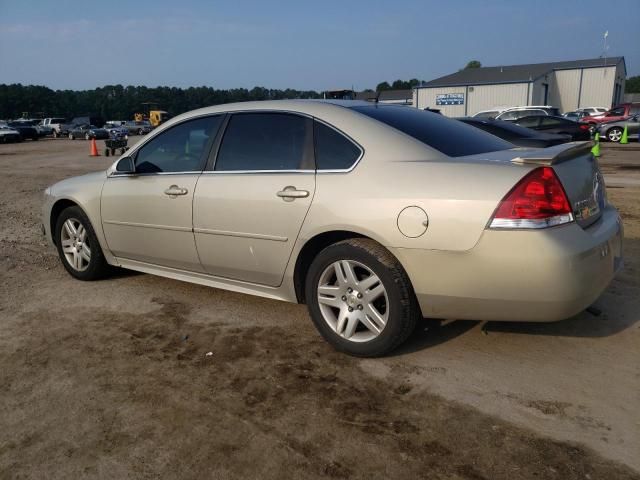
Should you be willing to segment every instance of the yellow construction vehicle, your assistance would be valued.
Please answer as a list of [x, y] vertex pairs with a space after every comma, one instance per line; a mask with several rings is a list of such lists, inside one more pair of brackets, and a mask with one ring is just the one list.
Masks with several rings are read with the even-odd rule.
[[156, 105], [158, 105], [150, 102], [146, 102], [141, 105], [145, 105], [145, 110], [149, 113], [134, 113], [134, 121], [148, 121], [154, 128], [160, 125], [170, 118], [169, 112], [163, 110], [151, 109], [151, 107]]

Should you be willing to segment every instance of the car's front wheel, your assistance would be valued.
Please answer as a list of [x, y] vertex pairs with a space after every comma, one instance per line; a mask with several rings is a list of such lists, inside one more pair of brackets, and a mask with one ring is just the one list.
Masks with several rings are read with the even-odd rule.
[[74, 277], [81, 280], [95, 280], [103, 277], [108, 273], [110, 268], [105, 259], [94, 230], [87, 216], [80, 207], [74, 206], [65, 209], [57, 219], [54, 232], [59, 255], [66, 270]]
[[612, 142], [620, 142], [621, 139], [623, 134], [623, 130], [622, 129], [618, 127], [614, 127], [607, 131], [607, 139]]
[[324, 338], [338, 350], [357, 356], [372, 357], [383, 355], [395, 349], [410, 335], [420, 314], [419, 307], [406, 273], [395, 257], [378, 243], [370, 239], [356, 238], [334, 244], [321, 251], [313, 261], [307, 273], [305, 295], [311, 317], [316, 327]]

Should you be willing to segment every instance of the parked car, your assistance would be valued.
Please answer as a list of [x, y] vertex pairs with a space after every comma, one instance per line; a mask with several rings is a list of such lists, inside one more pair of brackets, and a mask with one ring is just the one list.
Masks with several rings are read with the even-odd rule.
[[93, 125], [84, 124], [80, 125], [76, 125], [70, 130], [68, 135], [69, 139], [74, 140], [77, 138], [84, 138], [85, 140], [96, 139], [105, 139], [109, 138], [109, 134], [107, 130], [95, 126]]
[[101, 129], [105, 122], [102, 117], [89, 115], [83, 115], [85, 116], [74, 117], [70, 123], [72, 126], [86, 124], [93, 125]]
[[10, 127], [5, 124], [0, 124], [0, 143], [4, 143], [21, 142], [22, 138], [19, 131]]
[[34, 141], [39, 140], [40, 136], [36, 128], [30, 125], [18, 121], [8, 122], [8, 126], [13, 129], [18, 131], [22, 141], [28, 138]]
[[519, 118], [515, 123], [523, 127], [547, 133], [552, 133], [565, 135], [569, 135], [572, 141], [586, 141], [591, 139], [591, 127], [588, 123], [575, 122], [559, 116], [541, 115]]
[[618, 105], [613, 108], [602, 115], [585, 117], [581, 120], [595, 126], [598, 123], [618, 121], [634, 115], [640, 112], [640, 103], [626, 103], [624, 104]]
[[42, 120], [42, 125], [53, 129], [53, 133], [54, 138], [62, 136], [67, 136], [69, 131], [71, 127], [64, 118], [60, 117], [49, 117]]
[[598, 116], [604, 115], [609, 109], [604, 107], [583, 107], [576, 110], [578, 111], [586, 113], [591, 116], [597, 117]]
[[421, 317], [509, 321], [553, 321], [573, 316], [596, 301], [622, 265], [622, 224], [616, 209], [608, 203], [599, 167], [587, 143], [560, 145], [545, 149], [514, 149], [512, 144], [459, 121], [411, 107], [366, 102], [286, 100], [217, 105], [175, 117], [151, 133], [105, 171], [62, 180], [45, 190], [42, 220], [47, 237], [56, 245], [63, 266], [78, 280], [94, 280], [107, 274], [111, 265], [230, 290], [308, 305], [310, 316], [322, 336], [338, 349], [359, 356], [383, 355], [405, 341]]
[[152, 126], [148, 122], [140, 121], [127, 121], [123, 126], [127, 128], [130, 135], [144, 135], [152, 131]]
[[472, 116], [474, 117], [493, 118], [503, 120], [508, 120], [512, 121], [518, 118], [529, 115], [535, 115], [542, 114], [555, 115], [559, 114], [558, 108], [549, 106], [520, 106], [516, 107], [500, 107], [496, 109], [481, 111]]
[[628, 138], [633, 138], [638, 139], [640, 127], [640, 113], [638, 113], [633, 116], [625, 120], [613, 122], [600, 123], [597, 128], [601, 138], [614, 142], [620, 142], [625, 126], [627, 127]]
[[516, 124], [511, 122], [473, 117], [465, 117], [457, 119], [467, 124], [478, 128], [520, 147], [545, 148], [571, 141], [571, 136], [539, 132]]
[[110, 137], [122, 139], [127, 139], [129, 135], [129, 130], [121, 124], [115, 124], [110, 122], [106, 122], [103, 128], [108, 132]]
[[581, 119], [590, 115], [589, 113], [577, 110], [575, 111], [566, 112], [561, 115], [562, 117], [575, 122], [581, 121]]

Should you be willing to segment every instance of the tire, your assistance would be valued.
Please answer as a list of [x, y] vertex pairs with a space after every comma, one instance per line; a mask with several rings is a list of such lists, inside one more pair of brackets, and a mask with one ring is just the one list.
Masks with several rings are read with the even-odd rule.
[[[305, 296], [311, 318], [319, 332], [328, 343], [338, 350], [359, 357], [375, 357], [387, 354], [404, 342], [413, 331], [417, 320], [421, 317], [419, 306], [406, 272], [394, 256], [381, 245], [370, 239], [357, 238], [341, 241], [322, 250], [312, 262], [306, 275]], [[346, 267], [355, 274], [356, 283], [348, 280]], [[342, 272], [343, 282], [338, 281], [336, 268]], [[320, 301], [318, 290], [327, 292]], [[349, 321], [349, 315], [356, 315], [356, 320]]]
[[108, 157], [110, 156], [111, 150], [107, 148], [104, 150], [104, 154], [107, 158]]
[[[110, 268], [106, 261], [93, 228], [88, 218], [82, 209], [77, 206], [65, 208], [57, 219], [54, 232], [58, 253], [63, 265], [70, 275], [77, 279], [85, 281], [97, 280], [108, 275]], [[78, 236], [64, 226], [68, 220], [74, 225]], [[80, 256], [79, 265], [74, 261]], [[80, 225], [84, 228], [84, 235], [80, 229]]]
[[88, 133], [86, 134], [85, 135], [85, 140], [87, 140], [87, 141], [91, 139], [91, 137]]
[[139, 134], [137, 135], [143, 135], [144, 133], [145, 132], [141, 129], [139, 129], [137, 133]]
[[619, 127], [613, 127], [606, 132], [606, 137], [609, 141], [617, 143], [621, 140], [623, 133], [623, 129]]
[[58, 138], [59, 135], [57, 131], [55, 130], [54, 129], [52, 136], [53, 134], [53, 138]]
[[38, 141], [39, 139], [39, 137], [37, 136], [33, 137], [31, 137], [32, 141]]

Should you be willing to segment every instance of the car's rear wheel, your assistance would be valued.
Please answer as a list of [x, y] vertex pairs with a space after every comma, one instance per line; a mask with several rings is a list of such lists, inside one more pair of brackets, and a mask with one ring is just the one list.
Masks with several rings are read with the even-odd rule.
[[393, 350], [405, 340], [413, 330], [420, 313], [419, 307], [406, 273], [395, 257], [377, 242], [369, 239], [356, 238], [343, 241], [330, 246], [321, 251], [313, 261], [307, 273], [305, 289], [306, 301], [314, 324], [324, 338], [338, 350], [357, 356], [372, 357], [383, 355]]
[[621, 139], [623, 134], [623, 130], [622, 129], [618, 127], [614, 127], [607, 131], [607, 139], [612, 142], [620, 142]]
[[75, 206], [66, 208], [56, 220], [55, 233], [56, 244], [59, 255], [66, 270], [74, 277], [81, 280], [95, 280], [103, 277], [108, 274], [110, 268], [105, 259], [94, 230], [87, 216], [81, 208]]

